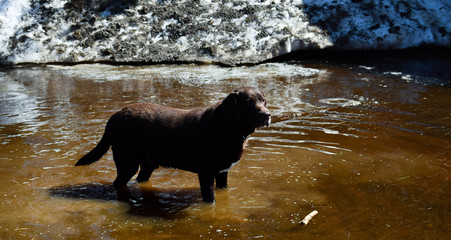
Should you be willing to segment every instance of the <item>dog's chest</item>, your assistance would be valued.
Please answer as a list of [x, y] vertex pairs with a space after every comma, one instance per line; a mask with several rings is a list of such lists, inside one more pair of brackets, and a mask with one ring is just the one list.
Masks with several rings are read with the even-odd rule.
[[222, 154], [219, 154], [218, 157], [217, 167], [218, 167], [220, 172], [225, 172], [227, 171], [240, 160], [243, 154], [248, 140], [247, 141], [247, 137], [244, 141], [236, 142], [229, 147], [230, 148], [224, 149], [222, 150]]

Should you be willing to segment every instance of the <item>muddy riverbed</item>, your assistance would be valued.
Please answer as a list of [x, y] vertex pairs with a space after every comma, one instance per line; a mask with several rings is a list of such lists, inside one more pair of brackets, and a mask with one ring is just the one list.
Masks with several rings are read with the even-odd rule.
[[[343, 66], [293, 62], [289, 63], [270, 63], [249, 67], [230, 68], [211, 65], [112, 66], [96, 64], [68, 66], [28, 66], [0, 69], [0, 239], [299, 239], [449, 239], [451, 226], [450, 175], [451, 165], [451, 89], [447, 77], [418, 75], [402, 71], [379, 71], [372, 66], [362, 65]], [[137, 102], [150, 102], [180, 108], [207, 106], [224, 98], [230, 91], [241, 86], [257, 86], [266, 93], [269, 108], [274, 117], [272, 126], [260, 129], [251, 137], [243, 159], [230, 170], [228, 190], [216, 190], [216, 204], [208, 205], [202, 203], [196, 174], [161, 168], [155, 171], [148, 183], [129, 182], [129, 195], [118, 194], [111, 185], [116, 175], [111, 151], [98, 162], [86, 167], [74, 167], [75, 162], [99, 141], [108, 118], [125, 105]], [[314, 210], [320, 212], [305, 226], [301, 226], [298, 221]]]

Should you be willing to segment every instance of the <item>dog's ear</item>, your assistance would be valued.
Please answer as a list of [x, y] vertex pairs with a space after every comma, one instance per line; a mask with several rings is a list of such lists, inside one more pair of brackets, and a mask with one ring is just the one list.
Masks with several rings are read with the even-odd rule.
[[229, 118], [235, 120], [233, 121], [238, 121], [242, 118], [241, 113], [239, 110], [239, 90], [236, 90], [232, 92], [222, 101], [222, 109], [224, 109], [224, 111], [223, 112], [228, 115], [229, 115]]
[[223, 100], [223, 104], [224, 104], [228, 107], [232, 107], [236, 105], [238, 100], [238, 94], [239, 92], [240, 91], [236, 90], [231, 93]]

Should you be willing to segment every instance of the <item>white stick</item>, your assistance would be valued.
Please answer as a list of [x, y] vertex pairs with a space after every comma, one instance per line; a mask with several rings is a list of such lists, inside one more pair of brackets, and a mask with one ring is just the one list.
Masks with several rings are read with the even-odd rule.
[[310, 220], [316, 215], [318, 214], [318, 211], [315, 210], [313, 211], [309, 214], [306, 216], [305, 217], [301, 222], [298, 222], [302, 225], [307, 225]]

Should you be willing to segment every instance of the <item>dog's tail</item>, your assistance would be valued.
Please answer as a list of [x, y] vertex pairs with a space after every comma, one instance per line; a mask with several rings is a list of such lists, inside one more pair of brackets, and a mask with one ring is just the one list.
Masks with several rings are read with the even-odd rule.
[[87, 165], [92, 163], [100, 159], [108, 150], [111, 144], [108, 137], [107, 136], [106, 132], [101, 139], [97, 146], [79, 160], [76, 162], [75, 166]]

